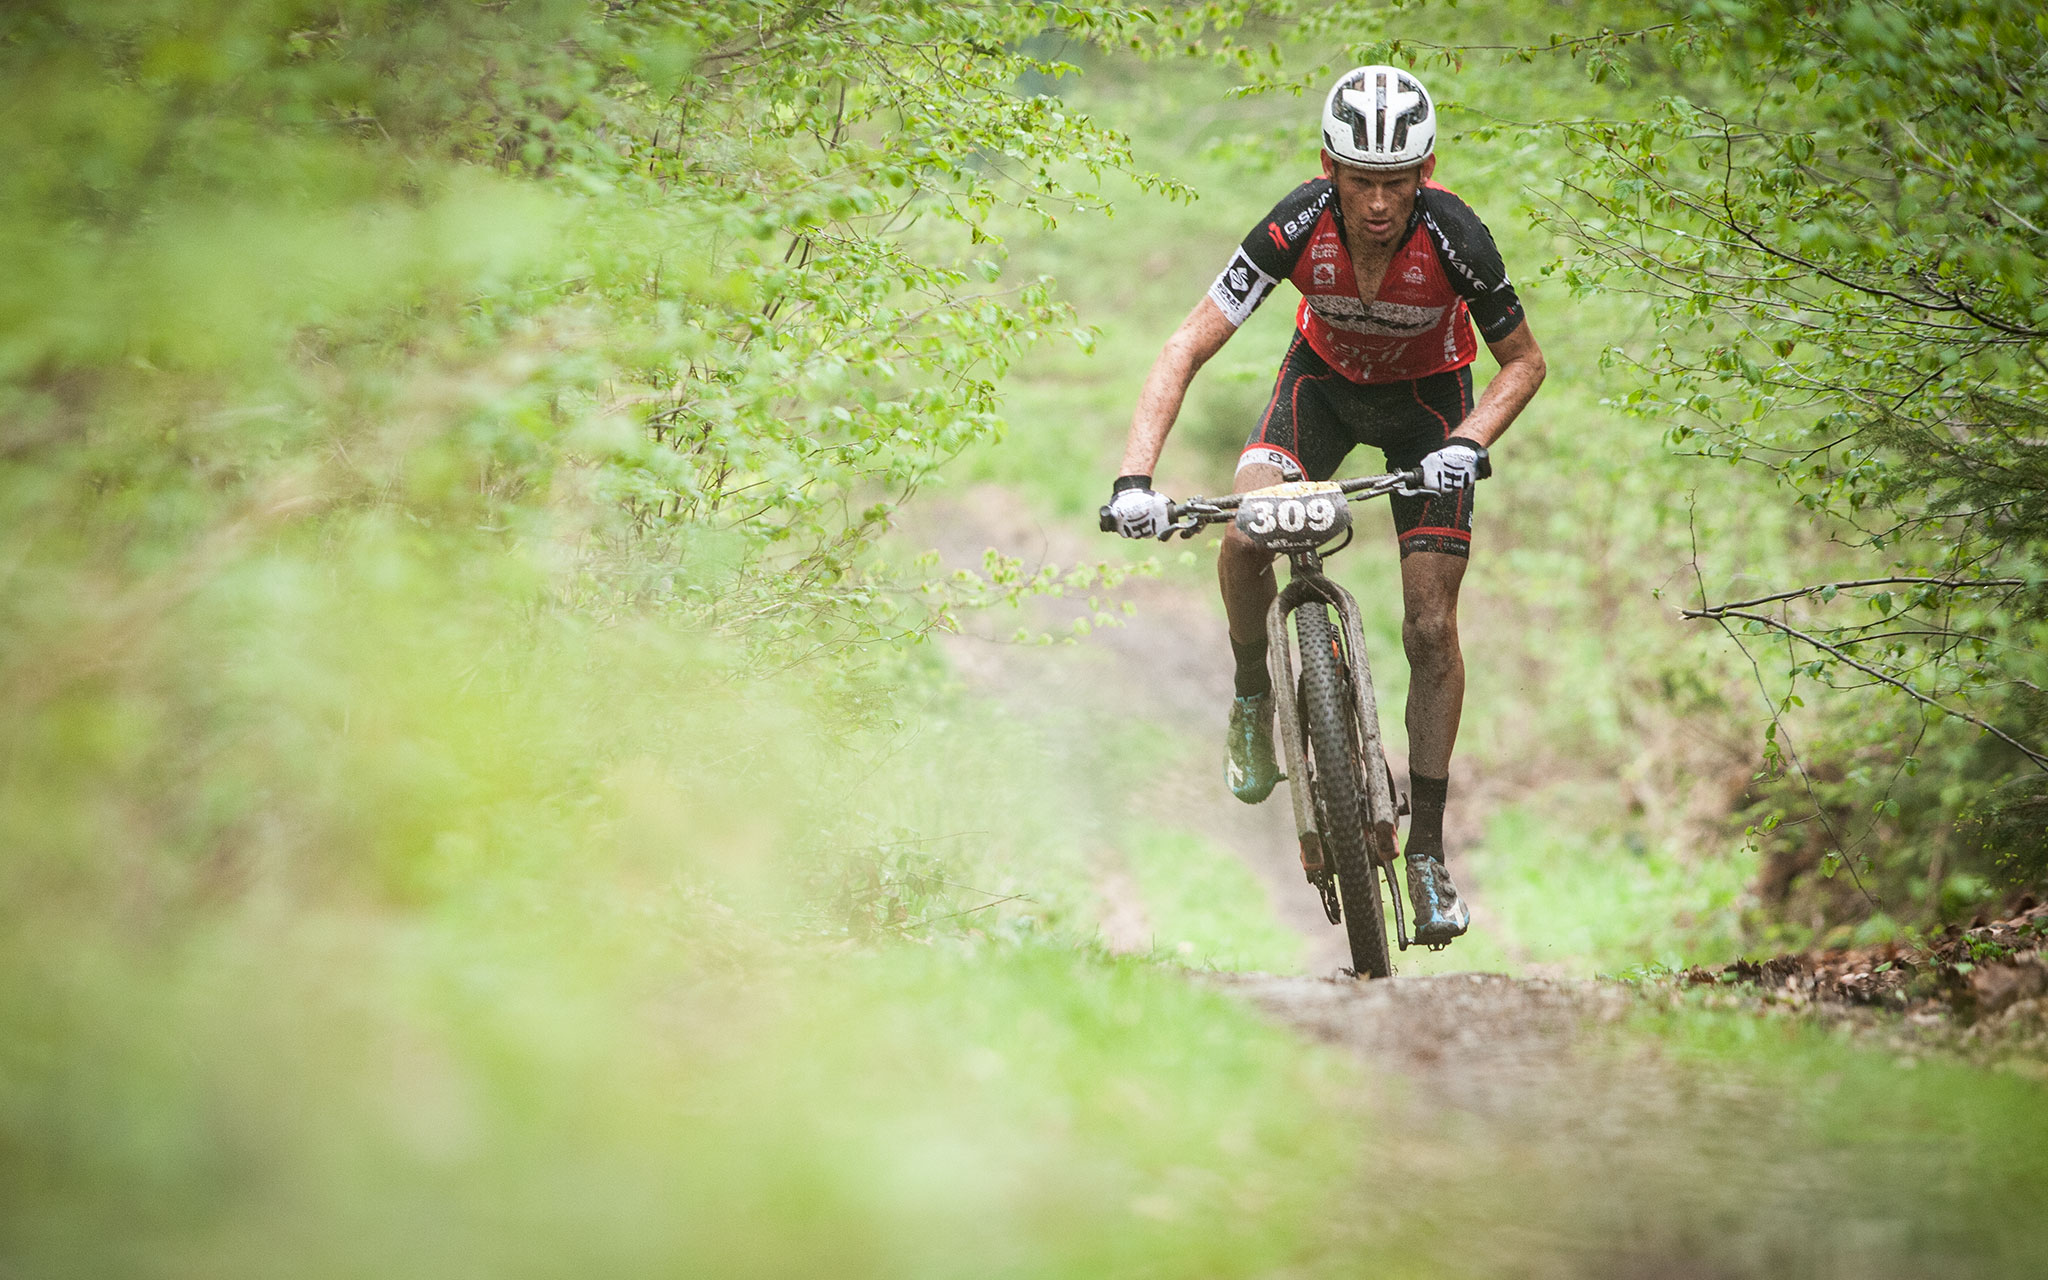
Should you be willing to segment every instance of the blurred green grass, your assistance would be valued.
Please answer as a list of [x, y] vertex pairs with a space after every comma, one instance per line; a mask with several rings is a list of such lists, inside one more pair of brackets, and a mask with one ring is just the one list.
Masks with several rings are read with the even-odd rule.
[[[10, 1265], [38, 1275], [273, 1275], [280, 1259], [307, 1275], [795, 1274], [1265, 1274], [1317, 1234], [1288, 1187], [1343, 1181], [1350, 1158], [1340, 1135], [1319, 1119], [1345, 1078], [1223, 1001], [1142, 964], [1110, 965], [1064, 949], [905, 948], [882, 955], [791, 955], [755, 970], [743, 988], [704, 979], [658, 920], [582, 911], [545, 944], [529, 931], [390, 926], [334, 914], [232, 930], [164, 964], [100, 954], [31, 1007], [10, 999]], [[36, 1030], [62, 1035], [71, 1053], [22, 1062]]]
[[[272, 551], [216, 576], [178, 608], [178, 649], [15, 721], [4, 808], [10, 831], [0, 969], [0, 1109], [9, 1265], [31, 1275], [270, 1274], [282, 1256], [301, 1274], [791, 1274], [1265, 1274], [1316, 1239], [1312, 1209], [1285, 1188], [1345, 1180], [1350, 1146], [1325, 1117], [1347, 1072], [1166, 969], [1100, 956], [1084, 853], [1092, 816], [1052, 803], [1051, 778], [991, 748], [1002, 721], [929, 685], [918, 722], [859, 727], [807, 681], [761, 679], [743, 658], [656, 624], [589, 626], [529, 612], [470, 556], [438, 564], [408, 534], [372, 525], [306, 559]], [[1233, 918], [1245, 940], [1222, 959], [1255, 958], [1283, 941], [1254, 899]], [[1211, 849], [1215, 887], [1243, 872]]]
[[1301, 973], [1304, 939], [1278, 921], [1262, 884], [1236, 855], [1197, 832], [1152, 829], [1135, 831], [1119, 845], [1142, 896], [1152, 930], [1151, 949], [1156, 956], [1193, 966], [1226, 970]]
[[[1550, 1154], [1398, 1148], [1366, 1101], [1401, 1091], [1188, 982], [1178, 963], [1289, 968], [1299, 957], [1241, 868], [1198, 831], [1134, 839], [1130, 856], [1172, 965], [1102, 954], [1090, 862], [1106, 831], [1126, 832], [1115, 743], [1048, 742], [956, 689], [929, 647], [871, 637], [815, 669], [659, 604], [730, 594], [740, 553], [717, 529], [637, 544], [623, 535], [611, 460], [673, 461], [599, 406], [610, 373], [702, 341], [655, 307], [626, 327], [568, 285], [595, 276], [624, 291], [675, 232], [659, 207], [576, 181], [544, 186], [370, 137], [330, 146], [290, 92], [199, 140], [207, 164], [142, 181], [170, 131], [136, 110], [136, 84], [262, 89], [263, 47], [207, 43], [205, 23], [162, 49], [164, 81], [120, 82], [79, 54], [59, 86], [29, 85], [4, 108], [10, 139], [50, 100], [85, 136], [68, 152], [16, 150], [0, 224], [10, 263], [0, 355], [0, 992], [0, 1272], [30, 1276], [516, 1275], [1237, 1276], [1459, 1273], [1447, 1216], [1515, 1215]], [[1056, 356], [1017, 388], [1011, 444], [964, 467], [1085, 512], [1139, 363], [1267, 196], [1220, 152], [1201, 171], [1215, 204], [1126, 203], [1123, 217], [1033, 244], [1078, 291], [1101, 287], [1102, 357]], [[1503, 482], [1555, 531], [1617, 530], [1598, 557], [1532, 557], [1494, 587], [1547, 627], [1635, 590], [1641, 551], [1675, 526], [1606, 496], [1656, 493], [1657, 460], [1604, 461], [1600, 434], [1529, 430], [1582, 444]], [[1527, 681], [1472, 731], [1501, 760], [1533, 713], [1576, 708], [1534, 741], [1609, 769], [1626, 750], [1632, 614], [1618, 604], [1596, 633], [1512, 645]], [[1205, 460], [1222, 457], [1285, 327], [1276, 305], [1191, 420]], [[1117, 68], [1148, 146], [1222, 107], [1217, 81]], [[1586, 964], [1637, 951], [1674, 883], [1603, 871], [1644, 896], [1625, 927], [1586, 936]], [[297, 18], [286, 6], [137, 6], [114, 19], [257, 20]], [[1499, 872], [1508, 936], [1550, 928], [1548, 901]], [[1534, 816], [1501, 826], [1500, 856], [1573, 856]], [[1386, 563], [1346, 558], [1391, 654]], [[158, 210], [102, 244], [80, 230], [101, 202]], [[413, 53], [470, 72], [500, 51], [453, 36]], [[328, 70], [370, 97], [417, 87], [362, 63]], [[1983, 1135], [2036, 1103], [2002, 1094], [1960, 1122]], [[1124, 229], [1135, 226], [1148, 285], [1123, 298]], [[1416, 1158], [1392, 1191], [1363, 1177], [1398, 1149]], [[1753, 1051], [1736, 1042], [1701, 1057], [1703, 1074], [1735, 1070]], [[575, 5], [512, 8], [547, 37]], [[490, 104], [453, 94], [460, 142]], [[1852, 1100], [1893, 1089], [1878, 1069]]]

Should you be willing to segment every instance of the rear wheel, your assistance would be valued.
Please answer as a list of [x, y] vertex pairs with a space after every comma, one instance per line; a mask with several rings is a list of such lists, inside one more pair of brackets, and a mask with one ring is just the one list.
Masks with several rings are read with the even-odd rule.
[[1355, 704], [1347, 670], [1341, 661], [1326, 604], [1311, 601], [1295, 610], [1301, 685], [1300, 702], [1312, 765], [1313, 793], [1326, 849], [1333, 857], [1354, 970], [1364, 977], [1383, 978], [1392, 972], [1377, 875], [1365, 829]]

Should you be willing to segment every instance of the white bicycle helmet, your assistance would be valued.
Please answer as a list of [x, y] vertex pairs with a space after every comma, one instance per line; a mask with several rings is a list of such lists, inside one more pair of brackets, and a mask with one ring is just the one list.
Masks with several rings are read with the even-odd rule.
[[1432, 153], [1437, 128], [1432, 100], [1420, 81], [1408, 72], [1388, 65], [1358, 67], [1340, 78], [1327, 95], [1322, 117], [1323, 146], [1341, 164], [1373, 169], [1398, 169], [1419, 163]]

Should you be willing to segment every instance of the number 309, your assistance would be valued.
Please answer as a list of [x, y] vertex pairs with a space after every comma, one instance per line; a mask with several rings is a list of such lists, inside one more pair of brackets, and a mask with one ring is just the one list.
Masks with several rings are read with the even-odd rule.
[[1288, 533], [1298, 533], [1305, 529], [1318, 533], [1329, 531], [1335, 523], [1337, 511], [1335, 503], [1331, 499], [1318, 496], [1305, 501], [1295, 498], [1263, 501], [1251, 506], [1247, 513], [1246, 531], [1260, 535], [1271, 534], [1277, 530]]

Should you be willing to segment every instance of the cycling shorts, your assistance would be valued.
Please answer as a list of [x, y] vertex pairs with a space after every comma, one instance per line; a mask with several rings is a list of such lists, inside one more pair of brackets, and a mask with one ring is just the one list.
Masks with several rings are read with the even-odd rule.
[[[1238, 467], [1261, 463], [1278, 467], [1287, 479], [1329, 480], [1355, 445], [1371, 445], [1382, 450], [1389, 470], [1414, 468], [1453, 434], [1473, 406], [1472, 381], [1469, 365], [1411, 380], [1355, 383], [1329, 366], [1297, 332], [1282, 365], [1270, 402], [1241, 454]], [[1471, 538], [1474, 484], [1450, 493], [1391, 497], [1401, 557], [1424, 551], [1467, 557]]]

